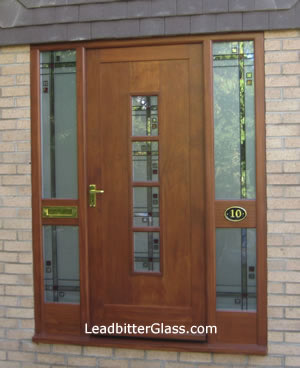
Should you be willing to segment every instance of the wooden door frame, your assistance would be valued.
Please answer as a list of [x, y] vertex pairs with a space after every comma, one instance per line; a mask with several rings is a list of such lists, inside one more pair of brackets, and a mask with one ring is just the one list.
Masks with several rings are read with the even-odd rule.
[[[204, 351], [265, 354], [267, 349], [267, 284], [266, 209], [265, 144], [264, 107], [264, 33], [242, 33], [233, 34], [172, 37], [130, 40], [78, 42], [59, 44], [35, 45], [31, 47], [31, 102], [32, 182], [33, 236], [35, 314], [36, 330], [32, 341], [52, 343], [72, 343], [84, 345], [130, 347], [145, 349], [156, 349], [182, 351]], [[84, 323], [89, 320], [88, 270], [87, 219], [86, 144], [85, 136], [86, 106], [85, 50], [92, 48], [114, 48], [140, 46], [186, 44], [203, 43], [203, 60], [205, 91], [204, 103], [205, 129], [206, 197], [206, 222], [205, 226], [206, 242], [207, 324], [227, 329], [231, 326], [231, 334], [227, 333], [219, 336], [209, 335], [207, 343], [171, 342], [147, 341], [140, 339], [97, 338], [84, 335]], [[214, 146], [212, 46], [213, 41], [240, 41], [253, 40], [255, 45], [255, 56], [256, 154], [256, 178], [257, 194], [255, 211], [257, 227], [257, 267], [258, 271], [257, 294], [257, 312], [216, 311], [216, 281], [215, 248], [216, 204], [214, 190]], [[78, 149], [78, 200], [65, 200], [61, 199], [41, 200], [41, 147], [39, 61], [40, 51], [61, 50], [77, 49], [77, 115]], [[81, 305], [44, 303], [42, 243], [42, 224], [65, 225], [79, 225]], [[41, 219], [42, 205], [72, 204], [79, 205], [79, 218], [75, 220]], [[231, 342], [240, 339], [241, 343]]]

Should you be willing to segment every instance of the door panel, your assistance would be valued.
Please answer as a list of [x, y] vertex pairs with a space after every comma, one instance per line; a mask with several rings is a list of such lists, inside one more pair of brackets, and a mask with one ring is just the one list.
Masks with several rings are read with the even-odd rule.
[[[204, 209], [204, 157], [202, 99], [202, 49], [200, 45], [185, 45], [101, 50], [88, 50], [87, 55], [87, 173], [89, 184], [96, 184], [97, 188], [104, 190], [104, 194], [97, 194], [97, 207], [88, 209], [88, 238], [90, 281], [90, 325], [107, 325], [113, 322], [146, 325], [157, 322], [172, 325], [185, 325], [187, 329], [192, 325], [205, 325], [205, 318]], [[138, 96], [158, 96], [158, 136], [132, 137], [131, 116], [131, 98]], [[158, 142], [158, 170], [158, 180], [151, 182], [132, 182], [132, 142]], [[133, 227], [133, 187], [159, 188], [159, 226], [151, 227], [146, 217], [142, 220], [149, 225], [142, 227]], [[134, 272], [134, 233], [149, 232], [148, 257], [144, 263], [152, 262], [153, 255], [149, 256], [149, 250], [153, 246], [153, 234], [159, 233], [160, 268], [158, 272]], [[169, 338], [205, 339], [204, 335], [192, 336], [166, 336]], [[150, 337], [166, 338], [160, 335], [154, 335]]]

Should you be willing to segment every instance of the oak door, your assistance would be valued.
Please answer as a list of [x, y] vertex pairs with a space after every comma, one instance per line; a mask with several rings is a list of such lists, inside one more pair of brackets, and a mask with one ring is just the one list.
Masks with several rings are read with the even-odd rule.
[[[202, 45], [178, 45], [174, 46], [153, 46], [87, 50], [87, 183], [94, 186], [89, 188], [88, 235], [90, 325], [108, 325], [113, 322], [146, 325], [161, 322], [168, 325], [184, 325], [187, 329], [193, 325], [205, 325], [206, 312], [204, 218], [204, 167]], [[145, 337], [205, 339], [204, 335], [154, 335], [150, 333]], [[94, 189], [104, 191], [95, 194]]]

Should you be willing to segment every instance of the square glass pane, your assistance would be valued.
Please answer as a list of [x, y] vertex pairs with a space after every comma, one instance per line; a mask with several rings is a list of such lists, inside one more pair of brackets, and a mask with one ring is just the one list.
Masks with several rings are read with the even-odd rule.
[[43, 227], [43, 249], [44, 271], [45, 301], [50, 302], [75, 303], [80, 303], [79, 261], [78, 226], [59, 226], [47, 225]]
[[216, 287], [217, 295], [217, 309], [242, 310], [256, 310], [256, 279], [257, 275], [256, 268], [256, 229], [234, 228], [218, 228], [216, 231], [216, 273], [217, 283]]
[[131, 100], [132, 100], [132, 136], [158, 136], [158, 100], [157, 96], [133, 96]]
[[160, 272], [160, 234], [157, 232], [134, 232], [134, 272]]
[[134, 214], [133, 225], [135, 227], [159, 227], [159, 216], [160, 218], [159, 209], [159, 187], [134, 187], [133, 190], [133, 216]]
[[42, 184], [43, 198], [68, 198], [77, 199], [77, 122], [76, 81], [76, 50], [65, 50], [63, 51], [53, 51], [41, 52], [40, 61], [40, 88], [41, 110], [42, 150]]
[[213, 47], [214, 116], [214, 129], [215, 135], [214, 139], [215, 159], [215, 191], [216, 199], [256, 199], [255, 131], [255, 107], [254, 84], [254, 54], [253, 41], [240, 41], [238, 42], [214, 42]]
[[158, 142], [133, 142], [132, 147], [133, 171], [133, 181], [158, 181], [159, 169], [158, 164], [159, 166], [158, 153]]

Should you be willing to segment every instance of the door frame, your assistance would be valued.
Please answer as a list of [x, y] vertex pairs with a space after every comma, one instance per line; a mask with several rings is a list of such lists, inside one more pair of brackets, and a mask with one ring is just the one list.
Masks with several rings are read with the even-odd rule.
[[[33, 245], [34, 270], [35, 314], [36, 327], [33, 340], [37, 342], [71, 342], [90, 345], [163, 349], [189, 351], [211, 351], [265, 354], [267, 342], [267, 318], [266, 249], [266, 199], [264, 101], [264, 40], [263, 33], [243, 33], [229, 35], [225, 34], [221, 35], [189, 36], [128, 40], [79, 42], [59, 44], [35, 45], [31, 47], [31, 107], [32, 171]], [[87, 222], [87, 212], [88, 198], [86, 176], [86, 144], [85, 137], [86, 103], [85, 50], [92, 48], [114, 48], [151, 45], [191, 44], [192, 43], [203, 43], [203, 56], [204, 80], [206, 92], [204, 99], [205, 133], [205, 209], [206, 258], [207, 312], [207, 325], [215, 325], [225, 330], [231, 325], [231, 333], [236, 340], [242, 337], [241, 344], [233, 343], [227, 334], [220, 336], [210, 334], [206, 344], [183, 343], [144, 341], [140, 339], [125, 340], [121, 338], [94, 338], [83, 334], [85, 321], [89, 321], [88, 265]], [[255, 92], [256, 114], [256, 140], [257, 204], [253, 211], [256, 215], [257, 239], [257, 266], [258, 270], [257, 291], [257, 312], [216, 311], [216, 300], [215, 229], [217, 222], [214, 188], [214, 152], [212, 58], [212, 41], [237, 41], [239, 40], [253, 40], [255, 45], [255, 66], [256, 87]], [[41, 142], [40, 113], [39, 60], [40, 51], [60, 50], [77, 49], [77, 112], [78, 146], [78, 200], [50, 199], [42, 199], [41, 190]], [[65, 225], [79, 225], [81, 305], [50, 303], [44, 303], [42, 244], [42, 224]], [[79, 219], [41, 219], [42, 205], [65, 205], [79, 205]]]

